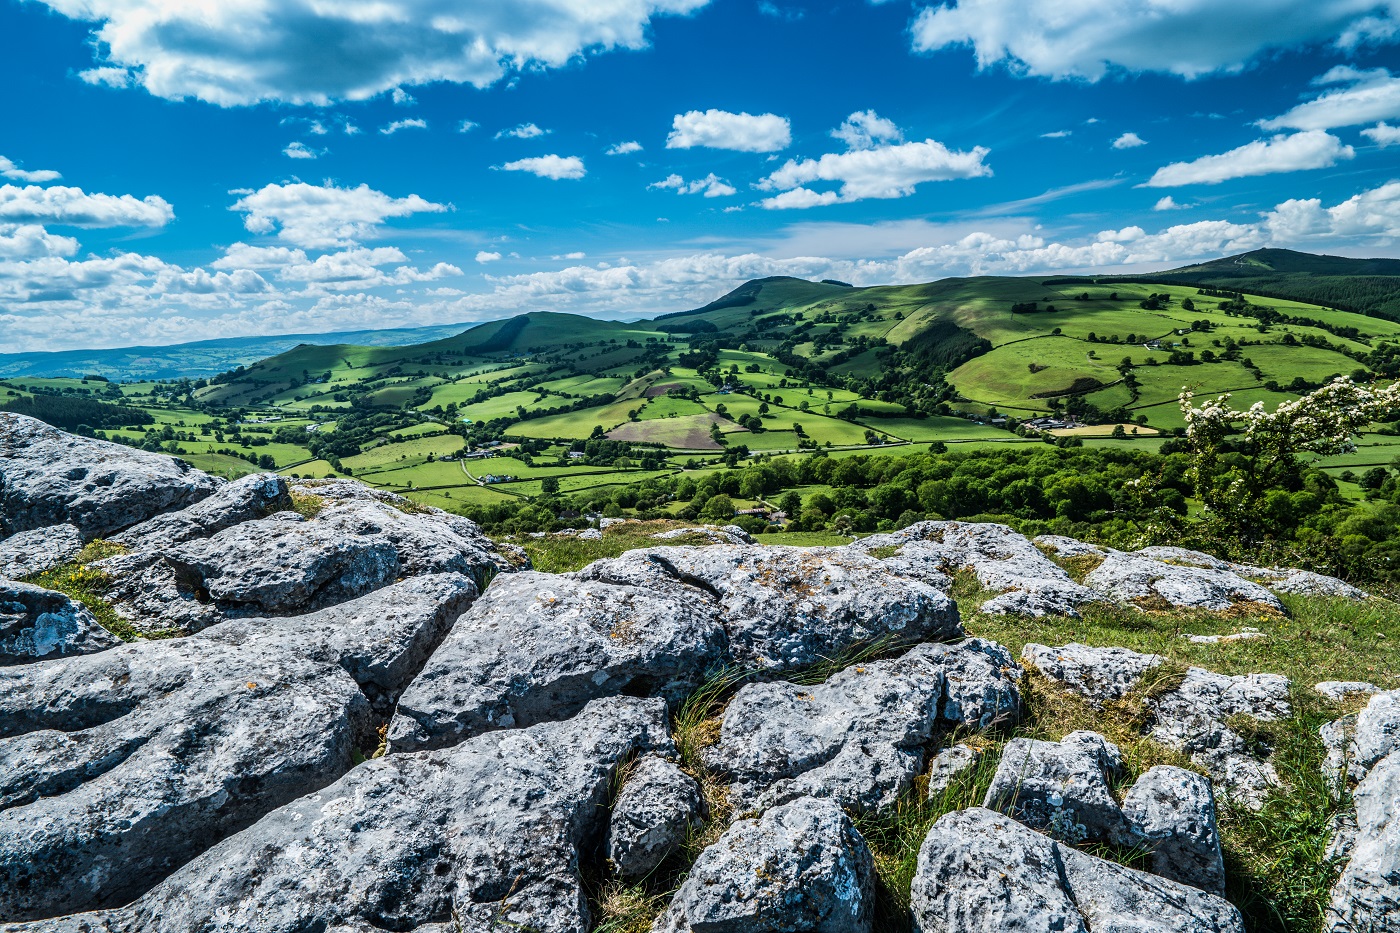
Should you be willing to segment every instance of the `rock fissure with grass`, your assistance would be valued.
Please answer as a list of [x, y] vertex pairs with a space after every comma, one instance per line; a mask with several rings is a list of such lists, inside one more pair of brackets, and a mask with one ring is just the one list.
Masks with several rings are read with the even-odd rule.
[[1114, 931], [1391, 931], [1400, 912], [1400, 674], [1384, 642], [1400, 634], [1400, 613], [1386, 600], [1305, 570], [1250, 566], [1175, 547], [1122, 552], [1054, 535], [1030, 540], [1002, 524], [927, 521], [840, 547], [768, 546], [733, 527], [612, 526], [528, 544], [560, 572], [533, 572], [520, 549], [490, 541], [471, 522], [344, 479], [314, 484], [263, 473], [228, 484], [168, 458], [65, 435], [22, 416], [0, 415], [0, 917], [0, 930], [17, 931], [591, 931]]

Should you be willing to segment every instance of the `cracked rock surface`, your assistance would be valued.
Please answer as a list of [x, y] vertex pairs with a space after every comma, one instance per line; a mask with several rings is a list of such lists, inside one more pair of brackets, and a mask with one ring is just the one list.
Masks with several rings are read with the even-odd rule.
[[391, 702], [477, 592], [473, 582], [456, 574], [416, 578], [351, 603], [298, 618], [243, 620], [189, 638], [135, 643], [97, 653], [0, 669], [0, 917], [35, 919], [127, 902], [209, 846], [289, 801], [332, 782], [352, 766], [356, 747], [374, 746], [374, 708]]
[[188, 506], [213, 494], [222, 483], [180, 459], [70, 434], [31, 417], [0, 411], [0, 539], [29, 530], [64, 524], [76, 526], [85, 541], [106, 536], [160, 514]]
[[867, 845], [847, 815], [833, 801], [804, 797], [771, 809], [755, 820], [738, 820], [715, 843], [704, 850], [674, 898], [668, 911], [654, 924], [652, 933], [869, 933], [873, 916], [874, 866]]
[[115, 647], [121, 641], [101, 627], [86, 607], [61, 593], [22, 583], [0, 578], [0, 667], [54, 657], [87, 654]]
[[605, 798], [612, 773], [627, 756], [640, 752], [672, 752], [661, 701], [616, 697], [591, 704], [574, 719], [481, 736], [448, 750], [370, 760], [329, 785], [293, 800], [205, 852], [128, 907], [4, 929], [83, 933], [196, 933], [408, 930], [431, 932], [529, 930], [541, 933], [575, 933], [589, 928], [591, 919], [579, 871], [580, 851], [606, 824]]

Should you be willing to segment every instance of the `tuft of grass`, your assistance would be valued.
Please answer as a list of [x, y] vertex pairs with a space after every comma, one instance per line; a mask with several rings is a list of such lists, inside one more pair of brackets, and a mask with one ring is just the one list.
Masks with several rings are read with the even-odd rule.
[[126, 545], [98, 538], [85, 545], [73, 559], [72, 563], [80, 565], [88, 564], [107, 558], [127, 553], [130, 549]]
[[556, 537], [551, 534], [543, 538], [513, 537], [501, 539], [522, 547], [530, 557], [534, 570], [550, 573], [562, 573], [576, 571], [598, 559], [619, 556], [628, 551], [641, 548], [683, 545], [702, 546], [714, 544], [711, 540], [701, 535], [688, 535], [680, 539], [665, 541], [655, 540], [651, 535], [679, 527], [675, 522], [664, 520], [642, 522], [629, 522], [604, 529], [603, 538], [595, 540], [581, 540], [575, 536]]
[[668, 906], [671, 892], [659, 892], [651, 890], [644, 884], [626, 885], [615, 879], [605, 883], [595, 899], [596, 924], [593, 933], [649, 933], [655, 920]]
[[[61, 593], [85, 606], [102, 627], [123, 641], [134, 641], [143, 635], [118, 613], [104, 596], [114, 583], [112, 577], [104, 570], [86, 563], [83, 559], [94, 560], [125, 552], [125, 547], [96, 541], [86, 546], [72, 562], [26, 578], [24, 582]], [[154, 633], [154, 637], [167, 637], [174, 632], [163, 631]]]
[[310, 493], [294, 489], [289, 493], [293, 510], [307, 519], [313, 519], [326, 507], [326, 501], [323, 497]]
[[1088, 554], [1062, 558], [1052, 557], [1052, 561], [1061, 567], [1075, 582], [1082, 583], [1087, 576], [1101, 565], [1105, 559], [1103, 555], [1093, 554]]
[[1329, 892], [1340, 870], [1341, 862], [1326, 857], [1332, 819], [1341, 811], [1350, 807], [1349, 799], [1333, 800], [1322, 765], [1326, 754], [1317, 730], [1336, 716], [1336, 709], [1308, 689], [1294, 689], [1294, 716], [1280, 722], [1268, 724], [1273, 745], [1272, 761], [1285, 785], [1270, 792], [1259, 811], [1219, 798], [1221, 835], [1227, 878], [1227, 898], [1239, 908], [1251, 933], [1278, 930], [1294, 933], [1317, 933], [1325, 928]]

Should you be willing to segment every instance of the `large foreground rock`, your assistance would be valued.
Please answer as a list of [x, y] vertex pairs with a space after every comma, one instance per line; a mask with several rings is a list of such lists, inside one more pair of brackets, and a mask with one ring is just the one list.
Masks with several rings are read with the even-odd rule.
[[0, 539], [22, 531], [69, 523], [79, 529], [85, 540], [106, 536], [156, 515], [188, 506], [212, 494], [221, 482], [176, 458], [69, 434], [27, 415], [0, 412]]
[[717, 842], [703, 851], [667, 911], [652, 927], [655, 933], [869, 933], [873, 915], [874, 867], [867, 845], [847, 816], [834, 802], [805, 797], [768, 811], [757, 820], [737, 820]]
[[390, 730], [391, 747], [399, 751], [439, 747], [488, 730], [568, 717], [593, 698], [621, 694], [658, 695], [675, 702], [696, 686], [717, 666], [737, 665], [769, 671], [791, 670], [839, 656], [852, 647], [884, 638], [899, 641], [939, 640], [962, 634], [956, 607], [945, 595], [924, 584], [895, 576], [874, 559], [838, 550], [715, 546], [700, 548], [654, 548], [596, 562], [574, 575], [524, 573], [497, 578], [481, 601], [463, 618], [403, 699]]
[[0, 672], [0, 917], [37, 918], [126, 903], [206, 848], [284, 803], [332, 782], [352, 766], [356, 748], [374, 749], [377, 720], [475, 595], [474, 583], [456, 574], [416, 578], [351, 603], [299, 618], [240, 620], [190, 638], [130, 644], [83, 657], [35, 663]]
[[615, 769], [631, 754], [672, 751], [663, 702], [620, 697], [592, 704], [572, 720], [481, 736], [450, 750], [384, 757], [366, 762], [329, 786], [288, 803], [201, 855], [129, 907], [5, 930], [59, 933], [280, 933], [385, 931], [581, 933], [592, 926], [579, 869], [580, 847], [594, 843], [607, 821], [606, 794]]
[[1058, 743], [1017, 737], [1006, 744], [982, 806], [1004, 813], [1033, 828], [1063, 835], [1083, 833], [1083, 837], [1066, 840], [1072, 842], [1087, 840], [1126, 845], [1133, 843], [1121, 810], [1110, 790], [1110, 781], [1123, 775], [1124, 766], [1120, 749], [1094, 732], [1073, 732]]
[[0, 578], [18, 579], [39, 574], [57, 567], [73, 559], [82, 550], [83, 540], [81, 532], [73, 525], [63, 524], [20, 532], [0, 541]]
[[1009, 930], [1066, 933], [1244, 933], [1243, 921], [1237, 909], [1222, 899], [1199, 890], [1097, 858], [1061, 844], [1006, 817], [981, 807], [946, 814], [932, 826], [921, 848], [911, 894], [914, 928], [921, 933], [1002, 933]]
[[299, 490], [319, 500], [309, 516], [282, 510], [263, 517], [252, 517], [290, 502], [283, 480], [264, 475], [235, 483], [192, 508], [157, 518], [120, 536], [130, 551], [95, 563], [114, 580], [106, 595], [120, 615], [141, 631], [195, 632], [228, 619], [256, 616], [302, 614], [352, 599], [406, 577], [432, 573], [461, 573], [481, 587], [510, 564], [470, 520], [416, 505], [349, 481]]
[[704, 753], [709, 768], [731, 780], [730, 798], [739, 810], [767, 806], [804, 796], [827, 797], [854, 810], [876, 810], [892, 805], [922, 770], [934, 737], [957, 726], [976, 728], [1019, 716], [1018, 670], [1002, 646], [972, 638], [958, 646], [921, 644], [899, 658], [851, 666], [819, 685], [803, 686], [785, 682], [752, 684], [741, 688], [725, 710], [719, 742]]
[[88, 654], [117, 646], [121, 641], [103, 628], [87, 608], [63, 594], [39, 587], [0, 578], [0, 667], [61, 656]]
[[246, 476], [224, 485], [207, 498], [182, 510], [157, 516], [112, 537], [112, 541], [134, 549], [168, 547], [198, 538], [204, 538], [242, 522], [255, 520], [294, 507], [286, 480], [274, 473], [262, 473]]

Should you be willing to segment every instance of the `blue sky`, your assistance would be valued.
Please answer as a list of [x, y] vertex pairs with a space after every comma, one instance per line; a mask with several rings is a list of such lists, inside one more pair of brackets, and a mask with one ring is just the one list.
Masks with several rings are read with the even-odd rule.
[[1356, 256], [1400, 256], [1400, 1], [1360, 0], [961, 0], [960, 4], [698, 0], [0, 0], [0, 328], [0, 351], [170, 343], [211, 337], [485, 320], [534, 309], [628, 318], [696, 306], [750, 278], [777, 273], [882, 285], [964, 275], [1165, 268], [1268, 245]]

